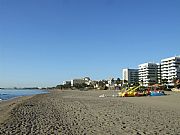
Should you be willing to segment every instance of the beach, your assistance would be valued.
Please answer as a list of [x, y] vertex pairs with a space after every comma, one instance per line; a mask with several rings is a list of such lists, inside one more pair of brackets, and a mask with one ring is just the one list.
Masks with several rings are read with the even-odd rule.
[[[92, 135], [96, 134], [103, 135], [114, 135], [118, 134], [127, 135], [144, 135], [163, 134], [161, 135], [170, 134], [180, 134], [180, 93], [172, 92], [165, 92], [168, 94], [166, 96], [156, 97], [114, 97], [111, 95], [116, 95], [118, 91], [102, 91], [93, 90], [89, 91], [69, 90], [56, 90], [49, 93], [37, 95], [28, 97], [23, 97], [15, 99], [8, 101], [0, 102], [0, 134], [4, 135], [15, 134], [28, 134], [33, 135], [37, 134], [44, 135], [48, 134], [63, 135], [61, 134], [70, 135]], [[101, 98], [99, 96], [103, 94], [106, 96]]]

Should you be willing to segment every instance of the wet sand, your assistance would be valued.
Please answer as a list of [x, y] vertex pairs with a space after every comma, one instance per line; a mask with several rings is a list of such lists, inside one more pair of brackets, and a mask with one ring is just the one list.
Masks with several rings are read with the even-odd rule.
[[[56, 91], [45, 94], [37, 95], [23, 100], [19, 100], [19, 102], [14, 101], [9, 104], [12, 106], [13, 107], [7, 107], [10, 105], [0, 102], [0, 116], [3, 114], [4, 118], [0, 117], [1, 120], [0, 129], [0, 134], [6, 135], [7, 134], [29, 134], [31, 135], [40, 134], [44, 135], [49, 134], [59, 134], [78, 135], [83, 134], [92, 135], [97, 134], [104, 135], [108, 134], [115, 135], [121, 135], [154, 134], [180, 134], [180, 93], [168, 92], [169, 95], [160, 97], [136, 97], [128, 98], [112, 97], [113, 94], [117, 94], [117, 91], [80, 91], [76, 90], [72, 91]], [[98, 97], [104, 93], [107, 97], [103, 98]]]

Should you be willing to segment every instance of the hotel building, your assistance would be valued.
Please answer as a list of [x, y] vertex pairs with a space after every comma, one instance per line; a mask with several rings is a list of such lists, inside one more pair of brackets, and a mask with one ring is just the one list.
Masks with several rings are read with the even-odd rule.
[[80, 85], [85, 83], [85, 84], [89, 85], [91, 81], [89, 77], [83, 77], [85, 78], [75, 79], [71, 80], [71, 86], [73, 86], [77, 84], [79, 84]]
[[174, 85], [173, 83], [173, 79], [176, 78], [180, 79], [180, 56], [175, 56], [177, 57], [172, 57], [164, 59], [161, 60], [161, 76], [162, 80], [166, 79], [168, 84], [170, 85]]
[[142, 86], [146, 86], [155, 84], [159, 82], [160, 76], [160, 65], [155, 63], [143, 63], [145, 64], [140, 64], [139, 67], [139, 82], [140, 82]]
[[125, 68], [127, 69], [123, 69], [123, 80], [127, 80], [129, 84], [132, 84], [138, 82], [139, 78], [138, 80], [138, 69], [131, 69]]

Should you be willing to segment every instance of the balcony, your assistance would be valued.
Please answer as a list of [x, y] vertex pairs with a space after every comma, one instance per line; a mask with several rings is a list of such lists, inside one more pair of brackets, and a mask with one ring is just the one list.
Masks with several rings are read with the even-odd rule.
[[160, 67], [163, 68], [161, 69], [167, 68], [170, 66], [168, 65], [164, 66], [166, 65]]
[[168, 71], [165, 71], [161, 72], [161, 74], [165, 74], [170, 73]]

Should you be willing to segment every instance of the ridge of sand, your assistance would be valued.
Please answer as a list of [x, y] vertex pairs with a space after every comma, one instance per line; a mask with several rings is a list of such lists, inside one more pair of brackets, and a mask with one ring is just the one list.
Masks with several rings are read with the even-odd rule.
[[4, 101], [0, 101], [0, 124], [4, 122], [10, 115], [10, 113], [15, 106], [32, 97], [33, 96], [22, 96], [24, 97], [19, 97], [12, 99]]

